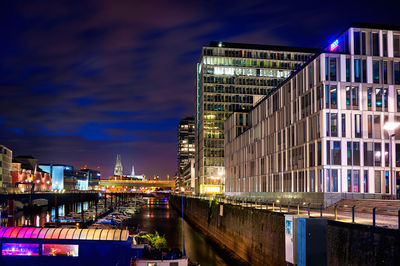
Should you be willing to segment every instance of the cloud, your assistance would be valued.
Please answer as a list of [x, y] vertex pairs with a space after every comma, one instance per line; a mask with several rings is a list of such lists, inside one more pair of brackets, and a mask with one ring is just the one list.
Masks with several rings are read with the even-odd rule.
[[[74, 164], [78, 166], [87, 163], [93, 166], [102, 165], [105, 176], [111, 174], [116, 154], [120, 152], [127, 165], [134, 163], [137, 170], [148, 175], [173, 175], [176, 171], [176, 131], [179, 119], [194, 114], [194, 85], [196, 64], [200, 56], [201, 47], [214, 40], [250, 43], [305, 46], [318, 46], [333, 34], [339, 32], [353, 20], [362, 21], [367, 8], [356, 1], [350, 3], [339, 1], [329, 8], [318, 4], [295, 1], [284, 2], [246, 1], [99, 1], [49, 1], [0, 2], [0, 107], [0, 141], [14, 150], [16, 154], [32, 154], [42, 161]], [[394, 23], [397, 18], [392, 11], [383, 10], [382, 4], [378, 12], [369, 18], [374, 22]]]

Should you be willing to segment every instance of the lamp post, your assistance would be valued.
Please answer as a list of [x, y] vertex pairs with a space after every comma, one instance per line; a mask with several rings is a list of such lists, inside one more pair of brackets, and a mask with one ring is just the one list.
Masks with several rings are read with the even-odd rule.
[[393, 200], [393, 175], [392, 150], [392, 144], [395, 133], [394, 134], [395, 129], [399, 127], [400, 126], [400, 122], [386, 122], [383, 128], [388, 132], [389, 138], [389, 153], [390, 171], [390, 184], [391, 196], [391, 200]]

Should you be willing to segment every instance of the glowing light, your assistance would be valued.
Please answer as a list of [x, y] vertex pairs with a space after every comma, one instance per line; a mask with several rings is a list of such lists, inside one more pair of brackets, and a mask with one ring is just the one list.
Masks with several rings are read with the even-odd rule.
[[339, 41], [337, 40], [335, 40], [330, 46], [329, 50], [331, 51], [335, 51], [339, 46]]
[[400, 123], [398, 122], [387, 122], [385, 123], [383, 128], [388, 131], [392, 131], [396, 129], [400, 126]]

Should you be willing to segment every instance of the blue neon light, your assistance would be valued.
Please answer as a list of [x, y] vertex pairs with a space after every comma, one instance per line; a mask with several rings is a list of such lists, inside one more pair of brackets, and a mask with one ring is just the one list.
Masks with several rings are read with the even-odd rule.
[[338, 39], [336, 40], [331, 44], [329, 49], [330, 51], [334, 51], [339, 47], [339, 43]]

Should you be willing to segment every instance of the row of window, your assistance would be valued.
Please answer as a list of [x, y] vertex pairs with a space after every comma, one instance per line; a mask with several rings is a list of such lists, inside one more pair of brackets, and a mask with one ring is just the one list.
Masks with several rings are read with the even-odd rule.
[[204, 96], [204, 102], [218, 102], [237, 103], [248, 103], [252, 104], [253, 102], [253, 96], [245, 96], [237, 95], [233, 96], [229, 95], [225, 95], [225, 96], [220, 94], [212, 95], [208, 94]]
[[278, 61], [262, 60], [240, 59], [236, 59], [220, 57], [207, 57], [207, 56], [203, 58], [203, 63], [205, 68], [212, 66], [225, 66], [248, 67], [268, 68], [281, 69], [295, 69], [301, 66], [301, 63], [292, 62]]
[[233, 104], [215, 104], [205, 103], [204, 106], [204, 110], [207, 111], [215, 111], [226, 112], [245, 111], [249, 111], [252, 107], [252, 105]]
[[[340, 174], [346, 174], [347, 187], [341, 189], [344, 191], [358, 193], [383, 193], [390, 194], [390, 178], [389, 171], [382, 170], [336, 169], [317, 169], [319, 170], [300, 171], [289, 173], [276, 174], [264, 176], [264, 175], [259, 178], [248, 178], [229, 178], [225, 181], [227, 182], [226, 190], [234, 192], [339, 192]], [[238, 176], [240, 171], [235, 169], [227, 176]], [[400, 181], [400, 172], [396, 171], [396, 179]], [[370, 180], [375, 184], [370, 184]], [[370, 171], [373, 176], [370, 177]]]
[[266, 59], [283, 60], [306, 61], [309, 55], [303, 54], [289, 53], [279, 52], [265, 52], [230, 49], [224, 49], [221, 54], [220, 49], [215, 49], [205, 48], [203, 51], [203, 55], [208, 56], [219, 56], [223, 55], [226, 57], [232, 57], [255, 58]]
[[205, 83], [227, 84], [249, 85], [258, 86], [264, 86], [275, 87], [284, 79], [282, 78], [261, 79], [253, 78], [240, 78], [230, 77], [208, 76], [204, 76], [203, 81]]
[[262, 77], [275, 78], [285, 78], [289, 76], [291, 74], [291, 70], [283, 70], [255, 68], [249, 68], [229, 67], [205, 67], [204, 69], [204, 73], [208, 74], [217, 75], [224, 75], [247, 76]]
[[217, 93], [228, 93], [245, 94], [249, 94], [264, 95], [269, 91], [265, 88], [244, 87], [228, 86], [221, 85], [207, 86], [208, 85], [204, 86], [204, 92]]
[[[354, 45], [354, 54], [360, 55], [382, 56], [387, 57], [388, 55], [388, 46], [392, 44], [392, 43], [388, 43], [388, 37], [386, 33], [382, 33], [382, 42], [380, 40], [378, 32], [353, 31]], [[393, 37], [393, 56], [396, 57], [400, 57], [400, 35], [395, 34]], [[380, 48], [382, 48], [383, 55], [380, 55]], [[379, 47], [381, 42], [383, 47]]]

